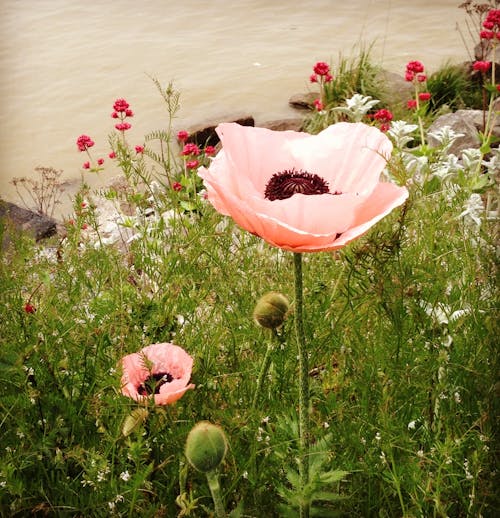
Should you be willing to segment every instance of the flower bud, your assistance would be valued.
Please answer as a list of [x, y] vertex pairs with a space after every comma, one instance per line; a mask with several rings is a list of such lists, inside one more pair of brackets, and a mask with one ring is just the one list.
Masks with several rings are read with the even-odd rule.
[[225, 434], [221, 428], [207, 421], [201, 421], [194, 426], [189, 433], [186, 441], [185, 454], [189, 462], [196, 470], [206, 473], [213, 471], [224, 459], [227, 449], [227, 442]]
[[253, 318], [257, 324], [265, 328], [273, 329], [277, 328], [283, 324], [287, 312], [289, 308], [289, 301], [283, 294], [276, 292], [269, 292], [260, 298], [255, 307], [253, 314]]

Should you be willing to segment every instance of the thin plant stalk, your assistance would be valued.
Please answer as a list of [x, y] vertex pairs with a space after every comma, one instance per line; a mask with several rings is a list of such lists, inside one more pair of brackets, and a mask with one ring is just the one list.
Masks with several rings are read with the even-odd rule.
[[272, 354], [274, 350], [275, 346], [274, 341], [276, 337], [276, 330], [273, 329], [271, 339], [268, 343], [264, 358], [262, 362], [261, 369], [258, 376], [257, 383], [254, 395], [252, 402], [251, 409], [254, 410], [257, 404], [258, 399], [261, 392], [263, 384], [268, 372], [271, 362]]
[[214, 504], [215, 510], [215, 514], [217, 518], [224, 518], [226, 515], [222, 499], [220, 486], [218, 476], [215, 471], [210, 471], [206, 473], [207, 480], [210, 490]]
[[[308, 418], [309, 396], [308, 359], [305, 341], [305, 337], [303, 319], [303, 291], [302, 268], [302, 254], [294, 252], [294, 261], [295, 293], [294, 315], [295, 329], [298, 350], [299, 372], [299, 472], [302, 490], [308, 485], [309, 481], [309, 416]], [[303, 500], [300, 505], [300, 518], [309, 518], [310, 502]]]

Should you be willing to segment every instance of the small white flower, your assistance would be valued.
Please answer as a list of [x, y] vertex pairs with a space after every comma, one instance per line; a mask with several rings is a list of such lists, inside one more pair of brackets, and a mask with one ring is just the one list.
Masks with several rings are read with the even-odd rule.
[[457, 404], [461, 403], [462, 399], [461, 401], [461, 396], [459, 392], [457, 391], [455, 392], [454, 393], [454, 399]]
[[120, 474], [120, 478], [124, 481], [127, 482], [130, 478], [131, 477], [128, 471], [128, 469]]
[[414, 430], [416, 427], [416, 421], [414, 420], [409, 422], [407, 428], [408, 426], [408, 430]]

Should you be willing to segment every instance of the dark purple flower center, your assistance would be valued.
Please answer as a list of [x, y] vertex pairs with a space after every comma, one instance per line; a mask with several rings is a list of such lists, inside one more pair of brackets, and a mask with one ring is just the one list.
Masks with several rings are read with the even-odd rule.
[[159, 394], [160, 388], [163, 384], [171, 382], [173, 380], [173, 376], [171, 374], [164, 372], [159, 372], [161, 373], [152, 374], [144, 380], [144, 382], [137, 388], [139, 395], [146, 395]]
[[293, 168], [292, 170], [286, 170], [274, 174], [266, 185], [264, 195], [270, 201], [287, 199], [298, 193], [309, 195], [317, 195], [329, 193], [328, 183], [318, 175], [300, 170], [299, 172]]

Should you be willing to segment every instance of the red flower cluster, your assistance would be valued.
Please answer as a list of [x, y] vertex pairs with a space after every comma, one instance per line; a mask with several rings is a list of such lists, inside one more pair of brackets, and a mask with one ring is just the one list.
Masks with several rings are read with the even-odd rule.
[[[406, 70], [405, 77], [406, 81], [412, 81], [415, 79], [417, 74], [422, 74], [424, 71], [424, 67], [422, 63], [418, 61], [410, 61], [406, 66]], [[421, 81], [422, 83], [422, 79], [417, 77], [417, 80]], [[425, 75], [423, 81], [427, 79], [426, 78]]]
[[197, 156], [200, 154], [200, 150], [198, 146], [196, 144], [192, 143], [186, 143], [183, 148], [181, 155], [185, 156], [192, 155]]
[[491, 62], [489, 61], [477, 61], [473, 63], [473, 70], [478, 71], [481, 73], [485, 73], [489, 71], [491, 67]]
[[94, 146], [94, 142], [89, 136], [85, 135], [80, 135], [82, 136], [79, 136], [76, 143], [79, 151], [82, 152], [93, 146]]
[[310, 77], [310, 82], [314, 83], [321, 82], [329, 82], [333, 80], [333, 76], [331, 74], [329, 65], [325, 62], [317, 62], [313, 68], [314, 73]]
[[185, 142], [189, 138], [189, 134], [187, 131], [183, 130], [182, 130], [177, 133], [177, 139], [181, 142]]
[[314, 105], [317, 111], [322, 111], [324, 108], [324, 106], [320, 99], [315, 99], [313, 102]]
[[407, 101], [407, 105], [408, 109], [418, 109], [418, 100], [423, 101], [427, 101], [431, 98], [431, 94], [428, 92], [419, 92], [420, 87], [418, 83], [424, 83], [427, 81], [427, 77], [424, 73], [424, 65], [419, 61], [414, 60], [407, 63], [406, 67], [405, 76], [405, 80], [414, 83], [415, 87], [416, 99], [412, 99]]
[[115, 127], [118, 131], [122, 131], [123, 132], [131, 128], [131, 124], [127, 122], [124, 122], [127, 117], [133, 117], [133, 111], [129, 107], [129, 103], [125, 99], [121, 98], [115, 101], [113, 105], [113, 110], [111, 117], [115, 119], [120, 119], [121, 122], [116, 124]]
[[495, 38], [500, 40], [500, 10], [496, 9], [491, 9], [488, 13], [484, 22], [483, 23], [484, 30], [480, 30], [480, 38], [482, 39], [491, 40]]
[[394, 120], [393, 119], [393, 115], [392, 112], [386, 109], [379, 109], [373, 116], [374, 119], [380, 122], [380, 130], [384, 132], [389, 130], [390, 128], [390, 121]]
[[27, 302], [24, 306], [24, 311], [29, 314], [34, 314], [36, 311], [36, 309], [31, 303]]

